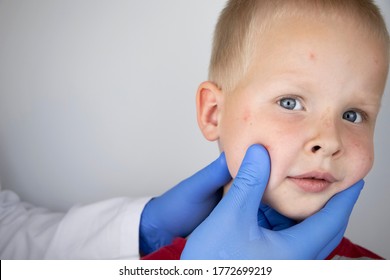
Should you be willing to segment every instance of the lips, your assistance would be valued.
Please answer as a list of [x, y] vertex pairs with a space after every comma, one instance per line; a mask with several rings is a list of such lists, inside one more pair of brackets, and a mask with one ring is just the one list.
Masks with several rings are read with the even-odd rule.
[[296, 176], [292, 176], [286, 177], [305, 192], [317, 193], [321, 192], [327, 189], [331, 186], [331, 184], [337, 181], [330, 173], [325, 172], [321, 172], [313, 171], [315, 172], [310, 172], [306, 173]]

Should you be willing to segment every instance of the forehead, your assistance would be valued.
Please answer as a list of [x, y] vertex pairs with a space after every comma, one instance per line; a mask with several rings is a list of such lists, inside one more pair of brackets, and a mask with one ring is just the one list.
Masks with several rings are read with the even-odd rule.
[[307, 73], [308, 69], [314, 70], [325, 79], [341, 78], [350, 79], [351, 75], [342, 71], [353, 71], [367, 84], [371, 87], [377, 87], [369, 91], [383, 92], [384, 84], [387, 76], [388, 66], [388, 45], [363, 28], [356, 28], [356, 24], [353, 19], [331, 18], [324, 17], [317, 19], [311, 16], [306, 17], [289, 16], [273, 21], [267, 29], [257, 33], [255, 46], [253, 50], [251, 62], [248, 73], [249, 78], [260, 73], [264, 77], [279, 74], [276, 72]]
[[[356, 1], [338, 1], [333, 3], [333, 1], [292, 1], [282, 1], [269, 4], [256, 6], [252, 23], [248, 28], [248, 50], [249, 56], [255, 52], [259, 45], [266, 43], [269, 38], [274, 38], [278, 36], [294, 35], [296, 36], [305, 32], [311, 32], [310, 36], [314, 37], [316, 34], [320, 34], [328, 28], [336, 35], [342, 35], [346, 33], [353, 34], [359, 34], [355, 38], [357, 42], [362, 41], [371, 41], [383, 44], [385, 60], [388, 66], [389, 61], [390, 47], [390, 39], [384, 22], [379, 11], [374, 4]], [[282, 24], [283, 28], [277, 28], [281, 26]], [[338, 39], [342, 40], [343, 36]]]
[[[255, 54], [257, 49], [267, 47], [281, 47], [283, 43], [288, 46], [288, 40], [294, 40], [294, 43], [309, 44], [314, 44], [317, 42], [323, 44], [330, 40], [335, 43], [340, 47], [348, 41], [354, 43], [364, 43], [375, 49], [382, 47], [380, 55], [383, 60], [386, 58], [386, 62], [388, 65], [389, 47], [389, 38], [384, 39], [379, 37], [376, 32], [367, 26], [360, 23], [357, 18], [339, 15], [323, 15], [316, 17], [316, 13], [305, 15], [288, 15], [265, 19], [266, 24], [257, 22], [258, 27], [253, 33], [252, 42]], [[355, 45], [355, 47], [360, 47], [360, 45]]]

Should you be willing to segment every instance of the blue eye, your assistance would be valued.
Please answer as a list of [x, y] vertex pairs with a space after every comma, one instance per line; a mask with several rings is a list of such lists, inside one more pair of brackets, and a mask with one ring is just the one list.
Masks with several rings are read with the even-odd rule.
[[350, 122], [357, 123], [361, 123], [363, 120], [362, 114], [358, 112], [351, 110], [347, 111], [343, 114], [343, 119], [344, 119]]
[[278, 101], [278, 104], [282, 107], [288, 110], [302, 110], [303, 108], [303, 107], [299, 100], [295, 98], [287, 97], [285, 98], [283, 98]]

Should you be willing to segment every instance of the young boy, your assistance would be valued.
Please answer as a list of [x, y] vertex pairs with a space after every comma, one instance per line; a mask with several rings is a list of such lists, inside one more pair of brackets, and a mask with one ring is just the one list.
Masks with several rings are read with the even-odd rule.
[[[264, 144], [270, 155], [272, 168], [269, 181], [263, 197], [263, 202], [287, 217], [300, 221], [319, 211], [332, 196], [346, 189], [367, 175], [373, 164], [373, 138], [375, 123], [386, 81], [389, 62], [389, 36], [382, 18], [376, 6], [370, 0], [286, 0], [280, 1], [258, 0], [230, 0], [220, 16], [215, 32], [213, 50], [210, 66], [209, 81], [200, 84], [197, 94], [198, 123], [205, 138], [211, 141], [218, 141], [220, 150], [225, 153], [230, 173], [235, 177], [248, 147], [256, 143]], [[358, 251], [362, 254], [353, 257], [380, 258], [374, 254], [344, 239], [337, 249], [337, 255], [351, 257], [346, 251]], [[184, 242], [173, 244], [181, 251]], [[160, 253], [158, 258], [165, 257]]]

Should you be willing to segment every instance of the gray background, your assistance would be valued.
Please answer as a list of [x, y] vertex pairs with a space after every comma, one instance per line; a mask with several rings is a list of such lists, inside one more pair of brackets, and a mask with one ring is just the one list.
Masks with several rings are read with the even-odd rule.
[[[16, 190], [23, 199], [39, 205], [62, 211], [75, 204], [92, 202], [116, 196], [140, 196], [160, 194], [207, 164], [218, 156], [217, 144], [205, 141], [196, 124], [195, 95], [198, 84], [207, 78], [207, 71], [213, 28], [225, 0], [212, 1], [152, 0], [142, 1], [66, 0], [0, 1], [0, 179], [3, 188]], [[374, 168], [366, 179], [366, 187], [353, 213], [347, 235], [354, 241], [390, 259], [390, 228], [389, 211], [390, 185], [388, 181], [390, 162], [390, 136], [388, 122], [390, 115], [390, 93], [387, 88], [376, 130], [376, 159]], [[390, 1], [378, 1], [390, 23]]]

